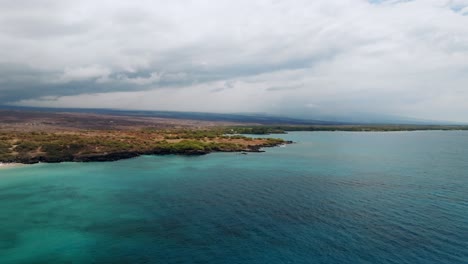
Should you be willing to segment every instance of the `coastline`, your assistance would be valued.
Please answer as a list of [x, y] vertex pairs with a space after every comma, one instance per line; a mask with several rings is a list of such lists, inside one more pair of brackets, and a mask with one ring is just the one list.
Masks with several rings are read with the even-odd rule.
[[203, 155], [214, 152], [263, 152], [262, 148], [291, 143], [283, 139], [273, 138], [252, 138], [238, 135], [232, 136], [224, 135], [225, 129], [200, 130], [196, 129], [182, 130], [154, 130], [149, 128], [136, 130], [105, 130], [42, 132], [24, 132], [18, 133], [10, 131], [0, 133], [2, 140], [0, 144], [0, 162], [3, 168], [15, 167], [15, 164], [55, 163], [66, 162], [89, 162], [112, 161], [131, 158], [143, 155], [169, 155], [173, 154], [184, 155]]
[[257, 145], [249, 145], [245, 148], [223, 149], [209, 149], [211, 150], [203, 149], [204, 150], [196, 149], [173, 150], [171, 149], [156, 149], [144, 151], [119, 151], [107, 153], [96, 153], [92, 155], [53, 157], [32, 157], [20, 159], [17, 159], [13, 162], [0, 162], [0, 169], [14, 168], [22, 166], [40, 163], [50, 163], [73, 162], [108, 162], [132, 158], [138, 157], [144, 155], [172, 155], [195, 156], [204, 155], [212, 153], [231, 152], [245, 153], [260, 152], [265, 152], [264, 148], [279, 147], [288, 144], [292, 144], [292, 141], [281, 141], [277, 142], [267, 142]]
[[18, 163], [4, 163], [0, 162], [0, 170], [6, 169], [15, 168], [27, 165], [28, 164]]

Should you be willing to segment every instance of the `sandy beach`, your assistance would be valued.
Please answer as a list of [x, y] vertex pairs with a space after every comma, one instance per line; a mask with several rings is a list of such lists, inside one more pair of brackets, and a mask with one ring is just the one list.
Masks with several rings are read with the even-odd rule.
[[12, 168], [22, 166], [24, 166], [24, 164], [16, 163], [0, 163], [0, 170], [3, 169]]

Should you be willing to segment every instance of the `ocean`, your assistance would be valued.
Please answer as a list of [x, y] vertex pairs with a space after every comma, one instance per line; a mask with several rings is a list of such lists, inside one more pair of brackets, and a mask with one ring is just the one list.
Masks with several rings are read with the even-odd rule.
[[265, 153], [217, 153], [201, 156], [145, 156], [116, 162], [41, 164], [0, 170], [0, 263], [270, 263], [412, 263], [468, 263], [468, 132], [454, 131], [427, 131], [421, 132], [294, 132], [283, 135], [273, 135], [297, 142], [283, 147], [267, 148]]

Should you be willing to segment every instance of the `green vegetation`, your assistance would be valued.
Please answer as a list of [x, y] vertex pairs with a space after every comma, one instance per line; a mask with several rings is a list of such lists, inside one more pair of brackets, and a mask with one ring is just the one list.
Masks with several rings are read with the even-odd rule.
[[193, 140], [184, 140], [174, 143], [170, 143], [166, 141], [159, 142], [155, 150], [170, 153], [184, 153], [188, 154], [205, 153], [216, 151], [244, 151], [245, 147], [241, 144], [216, 142], [204, 142]]
[[2, 139], [0, 141], [0, 160], [7, 160], [7, 161], [11, 159], [12, 158], [11, 153], [10, 146], [11, 148], [10, 144], [9, 144]]
[[35, 132], [14, 133], [6, 132], [0, 132], [0, 162], [15, 162], [26, 163], [72, 161], [113, 160], [146, 154], [176, 154], [195, 155], [204, 154], [216, 151], [228, 152], [237, 151], [257, 151], [262, 147], [279, 145], [285, 143], [282, 139], [254, 139], [239, 135], [225, 135], [225, 129], [199, 130], [177, 130], [161, 131], [145, 129], [137, 131], [121, 131], [117, 130], [101, 131], [82, 131], [55, 133]]
[[276, 146], [287, 142], [281, 139], [265, 138], [255, 138], [247, 137], [240, 134], [262, 134], [285, 133], [289, 131], [404, 131], [427, 130], [468, 130], [468, 126], [423, 126], [395, 125], [381, 125], [325, 126], [249, 126], [223, 127], [208, 129], [183, 129], [161, 130], [152, 129], [130, 130], [106, 130], [72, 131], [56, 133], [40, 132], [0, 132], [0, 162], [12, 162], [29, 163], [42, 162], [112, 160], [132, 157], [144, 154], [173, 154], [198, 155], [218, 151], [222, 152], [243, 151], [258, 151], [263, 147]]
[[286, 130], [282, 127], [262, 126], [256, 126], [252, 127], [234, 127], [224, 130], [227, 132], [225, 133], [240, 134], [250, 134], [254, 135], [273, 134], [280, 134], [285, 133]]
[[283, 126], [266, 126], [244, 127], [241, 126], [237, 127], [232, 127], [225, 130], [227, 133], [238, 134], [257, 134], [261, 135], [270, 134], [280, 134], [285, 133], [288, 131], [335, 131], [366, 132], [379, 132], [402, 131], [413, 131], [436, 130], [468, 130], [468, 126], [446, 125], [332, 125], [295, 126]]

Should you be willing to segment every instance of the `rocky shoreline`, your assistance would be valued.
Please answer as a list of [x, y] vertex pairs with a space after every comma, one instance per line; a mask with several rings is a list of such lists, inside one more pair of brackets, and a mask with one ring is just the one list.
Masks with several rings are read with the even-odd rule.
[[94, 153], [90, 155], [68, 155], [60, 157], [43, 156], [27, 157], [15, 157], [14, 159], [6, 161], [3, 164], [21, 164], [49, 163], [72, 162], [108, 162], [137, 157], [143, 155], [184, 155], [189, 156], [204, 155], [217, 152], [238, 152], [242, 153], [251, 152], [264, 152], [261, 148], [274, 147], [294, 143], [291, 141], [284, 141], [280, 142], [271, 142], [258, 145], [250, 145], [242, 149], [214, 149], [210, 150], [204, 149], [203, 150], [197, 149], [173, 150], [161, 149], [157, 149], [142, 151], [126, 151], [98, 153]]

